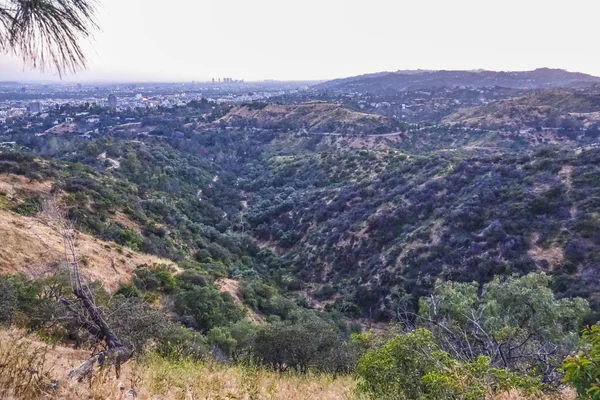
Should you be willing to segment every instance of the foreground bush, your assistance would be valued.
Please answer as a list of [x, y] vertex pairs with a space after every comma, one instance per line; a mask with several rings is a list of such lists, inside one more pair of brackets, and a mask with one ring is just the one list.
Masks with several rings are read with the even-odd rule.
[[[590, 311], [588, 302], [581, 298], [557, 298], [550, 288], [553, 278], [543, 273], [531, 273], [523, 276], [499, 277], [482, 286], [475, 282], [467, 283], [437, 281], [432, 296], [421, 298], [417, 325], [433, 332], [437, 343], [454, 358], [474, 361], [481, 355], [489, 358], [493, 366], [522, 374], [532, 370], [540, 371], [545, 383], [559, 383], [561, 378], [560, 367], [565, 356], [576, 347], [578, 338], [577, 333]], [[407, 326], [412, 322], [404, 320]]]
[[419, 329], [407, 334], [398, 335], [385, 343], [381, 347], [369, 351], [359, 360], [357, 371], [359, 382], [357, 388], [359, 392], [373, 399], [418, 399], [422, 400], [483, 399], [488, 395], [518, 389], [530, 392], [539, 390], [539, 384], [534, 378], [520, 377], [508, 371], [492, 367], [489, 358], [481, 356], [472, 362], [462, 362], [452, 359], [448, 353], [439, 349], [431, 332], [424, 329]]
[[593, 326], [585, 328], [582, 333], [581, 344], [579, 351], [575, 354], [566, 358], [563, 368], [565, 372], [564, 381], [572, 385], [577, 391], [580, 398], [597, 400], [600, 399], [600, 326], [597, 324]]

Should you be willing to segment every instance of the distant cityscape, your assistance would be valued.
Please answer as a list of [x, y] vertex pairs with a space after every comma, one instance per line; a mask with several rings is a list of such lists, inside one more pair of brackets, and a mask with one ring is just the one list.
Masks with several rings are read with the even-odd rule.
[[243, 79], [215, 78], [208, 82], [174, 83], [159, 83], [141, 84], [137, 83], [109, 84], [51, 84], [8, 82], [0, 82], [0, 123], [5, 123], [7, 119], [42, 113], [50, 109], [66, 104], [75, 106], [85, 104], [94, 104], [98, 106], [122, 110], [141, 108], [171, 107], [184, 105], [190, 101], [204, 99], [215, 102], [232, 104], [267, 100], [279, 96], [294, 95], [309, 88], [309, 83], [263, 82], [246, 83]]

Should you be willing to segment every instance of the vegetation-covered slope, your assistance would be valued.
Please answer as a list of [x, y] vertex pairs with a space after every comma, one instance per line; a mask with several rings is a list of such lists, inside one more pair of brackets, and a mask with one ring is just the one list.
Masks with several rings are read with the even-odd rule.
[[438, 87], [487, 87], [496, 86], [512, 88], [527, 88], [532, 89], [550, 87], [566, 87], [598, 83], [600, 78], [585, 74], [568, 72], [564, 70], [556, 69], [541, 68], [531, 71], [510, 71], [504, 72], [480, 70], [476, 71], [433, 71], [421, 70], [371, 74], [334, 80], [315, 85], [315, 89], [349, 93], [356, 92], [367, 92], [381, 94], [397, 93], [407, 90], [425, 90]]
[[595, 298], [596, 288], [598, 235], [598, 150], [589, 150], [578, 153], [550, 149], [530, 154], [516, 155], [489, 155], [441, 153], [413, 156], [397, 152], [382, 153], [367, 151], [271, 158], [267, 167], [249, 181], [246, 190], [252, 193], [247, 214], [256, 236], [277, 246], [303, 279], [336, 287], [329, 295], [341, 294], [340, 307], [348, 300], [362, 309], [390, 315], [394, 309], [394, 299], [406, 293], [424, 293], [438, 277], [462, 281], [487, 281], [493, 276], [544, 270], [556, 277], [555, 289], [564, 296], [579, 295]]
[[253, 127], [267, 129], [290, 130], [301, 130], [312, 133], [377, 134], [387, 133], [399, 130], [401, 125], [398, 121], [377, 115], [358, 112], [339, 105], [323, 102], [310, 102], [295, 105], [277, 104], [251, 104], [237, 107], [215, 122], [223, 125], [237, 127]]
[[[57, 195], [80, 231], [99, 240], [115, 242], [126, 257], [142, 252], [169, 259], [179, 267], [137, 265], [112, 297], [96, 284], [92, 289], [118, 335], [145, 355], [206, 358], [208, 354], [243, 365], [247, 361], [274, 369], [346, 374], [357, 369], [365, 395], [375, 398], [388, 389], [376, 382], [387, 372], [372, 368], [372, 363], [413, 371], [415, 382], [427, 375], [438, 389], [422, 384], [394, 389], [416, 391], [437, 400], [435, 389], [461, 394], [464, 388], [448, 387], [463, 375], [446, 375], [445, 370], [480, 371], [471, 390], [488, 390], [488, 382], [510, 376], [512, 389], [538, 389], [537, 379], [557, 383], [561, 361], [577, 342], [577, 329], [589, 315], [587, 298], [598, 311], [598, 171], [599, 150], [550, 147], [509, 150], [498, 141], [496, 148], [459, 147], [460, 140], [484, 140], [474, 131], [436, 127], [395, 135], [396, 139], [335, 136], [267, 129], [223, 129], [186, 118], [184, 108], [167, 112], [143, 111], [140, 123], [113, 124], [85, 137], [70, 133], [37, 135], [28, 128], [3, 135], [16, 141], [0, 153], [0, 170], [3, 176], [2, 213], [15, 218], [36, 218], [45, 197]], [[64, 270], [58, 264], [54, 275], [43, 274], [33, 281], [25, 277], [0, 276], [6, 311], [0, 314], [0, 322], [9, 322], [60, 340], [74, 340], [78, 345], [92, 341], [52, 296], [70, 294]], [[419, 360], [395, 358], [392, 351], [418, 347], [441, 359], [414, 367], [395, 363]], [[378, 338], [350, 334], [376, 322], [401, 321], [402, 325]], [[539, 330], [535, 324], [547, 326], [550, 320], [552, 329]], [[490, 338], [481, 342], [480, 329]]]
[[501, 100], [477, 107], [463, 109], [445, 118], [443, 122], [452, 125], [458, 124], [470, 127], [478, 127], [516, 129], [523, 127], [538, 128], [546, 127], [555, 128], [562, 128], [572, 130], [583, 128], [594, 128], [593, 134], [597, 136], [600, 119], [600, 96], [595, 90], [578, 91], [562, 89], [556, 89], [537, 92], [524, 96]]

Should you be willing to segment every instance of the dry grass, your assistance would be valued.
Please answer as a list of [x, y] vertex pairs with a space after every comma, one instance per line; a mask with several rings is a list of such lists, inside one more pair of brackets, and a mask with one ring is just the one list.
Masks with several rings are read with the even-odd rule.
[[534, 232], [531, 237], [529, 246], [528, 255], [539, 265], [543, 260], [547, 261], [550, 268], [552, 269], [559, 265], [563, 262], [564, 258], [564, 252], [562, 248], [556, 244], [552, 244], [549, 248], [543, 248], [538, 245], [539, 238], [540, 236], [538, 232]]
[[[243, 367], [191, 361], [169, 361], [156, 356], [149, 356], [139, 362], [131, 361], [124, 366], [120, 380], [116, 379], [114, 371], [110, 370], [96, 373], [93, 381], [79, 383], [64, 380], [66, 373], [89, 356], [89, 352], [58, 346], [52, 347], [41, 342], [31, 335], [26, 336], [21, 330], [0, 330], [0, 360], [3, 366], [0, 370], [0, 399], [110, 400], [114, 399], [165, 400], [307, 400], [358, 400], [354, 390], [356, 384], [350, 376], [335, 378], [328, 375], [313, 374], [301, 375], [292, 373], [282, 374], [255, 367]], [[562, 393], [535, 398], [546, 400], [573, 400], [577, 397], [571, 389], [564, 389]], [[491, 400], [531, 400], [514, 393], [496, 396]]]
[[158, 357], [153, 357], [141, 363], [131, 362], [126, 365], [120, 381], [115, 378], [113, 371], [98, 373], [92, 382], [77, 383], [61, 380], [59, 389], [52, 393], [52, 398], [63, 400], [96, 399], [101, 400], [131, 398], [134, 391], [137, 399], [144, 400], [185, 400], [200, 399], [223, 400], [227, 399], [252, 400], [341, 400], [353, 398], [354, 382], [348, 377], [334, 379], [330, 376], [322, 375], [309, 375], [281, 374], [258, 368], [230, 366], [211, 363], [187, 362], [171, 362]]
[[157, 399], [262, 399], [300, 400], [309, 399], [339, 400], [352, 398], [354, 384], [351, 378], [346, 377], [334, 379], [330, 376], [324, 375], [313, 375], [281, 374], [260, 368], [248, 367], [227, 366], [210, 363], [204, 364], [193, 362], [183, 362], [173, 363], [160, 358], [153, 358], [145, 363], [138, 371], [140, 382], [150, 382], [150, 384], [140, 386], [139, 392], [140, 398]]
[[[2, 208], [3, 200], [8, 205], [19, 202], [24, 196], [33, 195], [49, 197], [53, 181], [36, 182], [22, 176], [9, 174], [0, 176], [0, 235], [2, 248], [0, 252], [0, 273], [24, 274], [34, 278], [48, 272], [48, 265], [64, 260], [64, 251], [62, 239], [56, 230], [39, 218], [25, 217]], [[135, 267], [141, 264], [157, 264], [161, 263], [172, 265], [171, 261], [157, 257], [138, 253], [111, 243], [102, 241], [81, 233], [77, 237], [78, 254], [82, 257], [83, 274], [90, 280], [100, 280], [108, 291], [114, 291], [123, 283], [128, 282]], [[127, 227], [134, 228], [134, 223], [125, 214], [117, 213], [116, 220]]]
[[78, 126], [74, 123], [62, 123], [52, 127], [45, 131], [45, 133], [53, 134], [72, 133], [76, 131]]
[[[352, 399], [354, 384], [350, 377], [334, 378], [327, 375], [311, 375], [281, 374], [256, 367], [242, 367], [192, 361], [169, 361], [156, 356], [150, 356], [140, 362], [131, 361], [123, 367], [121, 379], [117, 380], [113, 370], [96, 372], [93, 381], [79, 383], [65, 380], [66, 372], [90, 356], [88, 352], [59, 346], [51, 347], [40, 342], [33, 336], [24, 336], [22, 331], [16, 330], [0, 331], [0, 357], [3, 363], [12, 367], [0, 369], [0, 399], [45, 399], [69, 400], [92, 399], [97, 400], [124, 399], [189, 400], [193, 399], [298, 400], [311, 399], [334, 400]], [[29, 367], [33, 367], [37, 372], [32, 374]], [[51, 383], [54, 378], [57, 383], [57, 388]]]
[[[217, 123], [234, 124], [241, 121], [252, 121], [261, 125], [267, 126], [275, 124], [290, 123], [294, 126], [304, 126], [309, 132], [318, 133], [329, 132], [358, 133], [374, 131], [377, 127], [382, 126], [391, 131], [394, 125], [391, 119], [380, 115], [364, 113], [352, 110], [337, 104], [316, 101], [306, 103], [290, 105], [270, 104], [260, 109], [243, 106], [236, 107], [217, 121]], [[330, 126], [336, 126], [333, 131]]]
[[15, 398], [30, 399], [39, 397], [52, 381], [51, 378], [51, 370], [47, 362], [46, 357], [48, 350], [45, 346], [37, 346], [28, 341], [14, 340], [0, 342], [0, 399], [11, 399]]
[[5, 196], [10, 200], [14, 200], [19, 198], [21, 194], [25, 193], [26, 194], [47, 195], [50, 193], [52, 186], [52, 181], [42, 181], [44, 182], [33, 181], [23, 176], [11, 174], [2, 174], [0, 177], [0, 193]]
[[114, 216], [114, 222], [115, 222], [132, 231], [140, 235], [142, 234], [142, 227], [138, 223], [134, 221], [127, 215], [119, 211], [117, 211]]
[[[22, 273], [32, 277], [39, 276], [47, 272], [47, 265], [64, 260], [64, 250], [62, 240], [59, 234], [49, 226], [41, 223], [39, 219], [23, 216], [7, 211], [0, 210], [0, 238], [2, 238], [2, 251], [0, 251], [0, 273]], [[77, 246], [79, 255], [84, 260], [82, 264], [82, 273], [91, 281], [98, 280], [104, 283], [105, 288], [110, 291], [116, 290], [120, 284], [128, 282], [135, 267], [141, 264], [165, 264], [172, 265], [171, 261], [157, 257], [138, 253], [119, 246], [114, 243], [105, 242], [81, 233], [77, 236]]]

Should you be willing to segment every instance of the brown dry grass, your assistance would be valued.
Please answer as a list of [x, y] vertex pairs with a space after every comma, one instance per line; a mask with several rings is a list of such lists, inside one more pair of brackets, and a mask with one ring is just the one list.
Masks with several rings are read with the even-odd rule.
[[72, 133], [76, 131], [78, 126], [74, 123], [62, 123], [52, 127], [45, 131], [46, 133], [55, 134], [68, 133]]
[[[139, 362], [131, 361], [123, 366], [121, 379], [117, 380], [113, 370], [97, 372], [91, 382], [78, 383], [65, 380], [66, 372], [90, 356], [88, 352], [60, 346], [50, 346], [41, 342], [34, 336], [15, 329], [0, 330], [0, 349], [20, 348], [19, 356], [31, 360], [33, 355], [41, 356], [41, 360], [31, 362], [41, 372], [37, 384], [38, 394], [33, 396], [30, 391], [20, 396], [11, 395], [15, 383], [0, 379], [0, 399], [46, 399], [69, 400], [92, 399], [96, 400], [133, 399], [132, 390], [136, 393], [136, 400], [187, 400], [198, 399], [225, 400], [229, 399], [248, 400], [358, 400], [355, 391], [355, 381], [349, 376], [334, 378], [328, 375], [316, 374], [301, 375], [292, 373], [281, 374], [260, 368], [235, 366], [206, 362], [184, 361], [174, 362], [155, 356], [149, 356]], [[564, 389], [559, 394], [536, 397], [545, 400], [573, 400], [577, 397], [571, 389]], [[491, 400], [530, 400], [516, 393], [498, 395]], [[46, 384], [52, 379], [57, 379], [58, 387], [53, 389]]]
[[[25, 344], [29, 352], [44, 355], [44, 371], [48, 371], [48, 375], [44, 374], [44, 380], [57, 379], [58, 389], [51, 389], [45, 384], [41, 385], [41, 394], [33, 396], [29, 392], [27, 396], [15, 396], [10, 393], [14, 382], [0, 382], [0, 398], [29, 399], [39, 398], [63, 400], [90, 399], [105, 400], [134, 398], [129, 390], [134, 389], [139, 400], [154, 399], [159, 400], [224, 399], [299, 400], [309, 399], [336, 400], [351, 399], [355, 384], [350, 377], [333, 378], [327, 375], [315, 375], [281, 374], [260, 368], [231, 366], [209, 362], [181, 361], [175, 362], [151, 355], [139, 362], [131, 361], [123, 366], [121, 379], [117, 380], [113, 371], [96, 372], [94, 379], [90, 382], [77, 383], [65, 380], [66, 373], [72, 368], [89, 357], [89, 353], [60, 346], [52, 347], [44, 344], [31, 335], [27, 336], [21, 331], [13, 329], [0, 331], [0, 348], [10, 345]], [[8, 394], [3, 398], [2, 393]]]
[[[40, 276], [47, 272], [47, 265], [65, 260], [62, 240], [59, 234], [52, 228], [42, 223], [39, 219], [23, 216], [7, 211], [0, 210], [0, 236], [1, 240], [0, 259], [0, 273], [23, 274], [33, 277]], [[135, 267], [141, 264], [165, 264], [172, 265], [171, 261], [157, 257], [138, 253], [113, 243], [101, 241], [85, 234], [79, 233], [77, 239], [77, 247], [78, 253], [82, 260], [82, 271], [86, 278], [92, 281], [97, 280], [103, 282], [106, 289], [113, 292], [122, 284], [128, 282]]]
[[[56, 230], [50, 225], [43, 223], [40, 218], [27, 217], [2, 209], [0, 201], [0, 273], [23, 274], [32, 277], [38, 277], [48, 272], [48, 266], [64, 260], [64, 251], [62, 239]], [[114, 291], [122, 284], [128, 282], [135, 267], [141, 264], [162, 264], [174, 265], [171, 261], [157, 257], [138, 253], [113, 243], [102, 241], [79, 232], [77, 240], [77, 249], [82, 261], [82, 271], [87, 279], [102, 281], [107, 291]], [[36, 182], [22, 176], [10, 174], [0, 176], [0, 200], [6, 200], [8, 205], [18, 202], [26, 195], [50, 196], [52, 181]], [[139, 227], [124, 214], [118, 212], [115, 219], [126, 227], [138, 232]]]
[[547, 261], [551, 269], [561, 264], [564, 259], [564, 252], [562, 248], [554, 244], [549, 247], [544, 249], [537, 244], [540, 236], [538, 232], [534, 232], [531, 237], [529, 250], [528, 251], [528, 255], [538, 264], [543, 260]]
[[119, 211], [117, 211], [114, 216], [114, 222], [115, 222], [132, 231], [136, 233], [141, 235], [142, 233], [142, 229], [138, 223], [134, 221], [127, 215]]
[[290, 105], [270, 104], [260, 109], [243, 106], [237, 107], [215, 122], [229, 124], [242, 120], [250, 120], [268, 125], [289, 122], [306, 127], [309, 132], [318, 133], [331, 132], [330, 125], [334, 123], [338, 131], [348, 133], [370, 132], [380, 125], [391, 129], [393, 125], [392, 120], [384, 116], [355, 111], [336, 104], [318, 101]]
[[30, 181], [30, 179], [23, 176], [11, 174], [0, 175], [0, 194], [7, 197], [10, 200], [15, 200], [19, 198], [21, 194], [25, 193], [29, 194], [48, 195], [50, 192], [52, 185], [52, 181], [46, 181], [42, 182], [34, 181]]
[[573, 180], [572, 176], [574, 168], [572, 165], [565, 164], [558, 173], [558, 175], [562, 182], [563, 182], [567, 189], [567, 193], [570, 193], [572, 189], [573, 184]]

